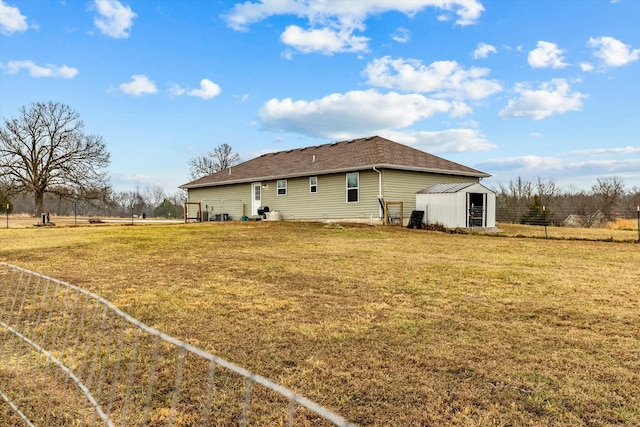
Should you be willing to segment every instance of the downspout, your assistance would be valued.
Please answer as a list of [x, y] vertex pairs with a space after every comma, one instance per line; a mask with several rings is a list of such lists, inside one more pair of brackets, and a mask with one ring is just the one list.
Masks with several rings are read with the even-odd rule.
[[[378, 170], [374, 165], [373, 167], [373, 171], [377, 172], [379, 176], [379, 186], [378, 197], [380, 203], [383, 200], [382, 187], [382, 175], [380, 170]], [[383, 209], [380, 205], [379, 210], [379, 218], [383, 218], [384, 214]], [[381, 205], [381, 203], [378, 204]]]

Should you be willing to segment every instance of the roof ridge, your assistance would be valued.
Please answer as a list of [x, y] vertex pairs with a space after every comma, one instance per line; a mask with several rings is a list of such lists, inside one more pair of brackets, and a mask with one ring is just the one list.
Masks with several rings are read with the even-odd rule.
[[[302, 151], [314, 149], [319, 149], [325, 147], [334, 146], [345, 143], [351, 143], [359, 141], [370, 140], [377, 138], [386, 139], [374, 134], [373, 136], [358, 138], [347, 140], [336, 140], [322, 144], [316, 145], [307, 146], [298, 148], [291, 148], [270, 152], [265, 153], [255, 158], [259, 158], [271, 155], [276, 155], [282, 153], [289, 153], [298, 151]], [[387, 141], [394, 142], [389, 140]]]
[[360, 169], [378, 166], [398, 169], [440, 173], [449, 173], [454, 175], [479, 177], [491, 176], [485, 173], [401, 143], [376, 135], [366, 137], [325, 143], [320, 145], [286, 149], [263, 154], [257, 157], [235, 165], [232, 172], [219, 172], [186, 184], [182, 187], [194, 185], [201, 186], [208, 184], [222, 185], [227, 182], [240, 182], [273, 178], [279, 176], [301, 176], [305, 174], [335, 173], [339, 171]]

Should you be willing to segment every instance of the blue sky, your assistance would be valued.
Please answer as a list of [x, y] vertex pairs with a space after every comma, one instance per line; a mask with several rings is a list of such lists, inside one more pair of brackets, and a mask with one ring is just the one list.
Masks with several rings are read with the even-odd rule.
[[116, 191], [158, 185], [171, 192], [190, 180], [187, 161], [227, 142], [245, 161], [264, 153], [377, 134], [492, 174], [487, 185], [506, 183], [517, 177], [553, 179], [562, 187], [590, 188], [599, 177], [620, 176], [628, 189], [640, 182], [640, 0], [317, 0], [257, 0], [240, 2], [217, 0], [0, 0], [0, 116], [17, 116], [19, 108], [32, 102], [51, 100], [71, 105], [85, 122], [87, 132], [102, 135], [113, 158], [109, 170]]

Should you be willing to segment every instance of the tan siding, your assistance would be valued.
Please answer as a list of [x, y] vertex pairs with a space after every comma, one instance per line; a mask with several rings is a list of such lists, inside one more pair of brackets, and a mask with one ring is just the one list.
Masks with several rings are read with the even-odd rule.
[[443, 183], [468, 182], [478, 182], [478, 178], [460, 176], [396, 170], [386, 169], [382, 171], [383, 175], [383, 197], [385, 201], [403, 201], [403, 217], [409, 218], [412, 210], [416, 210], [416, 193], [421, 190], [432, 185]]
[[346, 203], [346, 174], [319, 175], [317, 183], [318, 189], [317, 193], [309, 193], [309, 177], [287, 179], [287, 196], [277, 195], [276, 181], [262, 182], [268, 187], [263, 190], [262, 199], [263, 205], [269, 206], [271, 211], [280, 211], [284, 220], [309, 219], [367, 218], [373, 215], [375, 219], [378, 215], [378, 182], [377, 173], [370, 171], [360, 172], [360, 180], [359, 185], [360, 191], [358, 203]]
[[[287, 179], [287, 195], [277, 195], [277, 180], [263, 181], [262, 206], [269, 206], [271, 211], [279, 211], [285, 220], [360, 219], [379, 218], [380, 214], [378, 198], [379, 174], [372, 170], [359, 171], [359, 203], [346, 203], [346, 173], [341, 173], [317, 176], [318, 193], [309, 193], [309, 177]], [[478, 182], [478, 178], [450, 175], [382, 169], [382, 193], [385, 201], [403, 201], [404, 218], [409, 218], [412, 210], [416, 209], [416, 192], [437, 183], [470, 182]], [[236, 221], [242, 214], [242, 204], [244, 204], [245, 215], [251, 216], [251, 202], [252, 192], [250, 183], [237, 184], [189, 190], [189, 202], [202, 202], [202, 210], [207, 204], [210, 216], [220, 213], [227, 213]]]
[[243, 212], [243, 205], [244, 203], [245, 215], [250, 215], [251, 205], [251, 184], [237, 184], [235, 185], [212, 187], [197, 189], [190, 189], [188, 192], [188, 202], [201, 202], [203, 210], [207, 209], [211, 218], [216, 214], [226, 213], [230, 215], [232, 220], [239, 220]]

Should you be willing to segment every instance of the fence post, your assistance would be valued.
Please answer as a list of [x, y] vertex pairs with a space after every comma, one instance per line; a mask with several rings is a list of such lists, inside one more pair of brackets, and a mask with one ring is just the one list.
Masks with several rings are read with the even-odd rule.
[[640, 243], [640, 205], [639, 205], [637, 206], [636, 207], [636, 212], [638, 212], [638, 243]]

